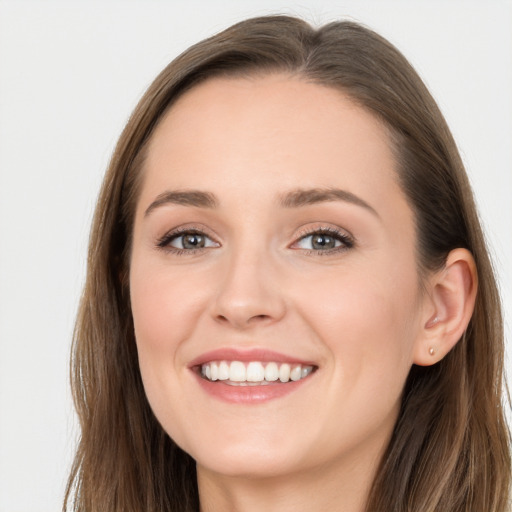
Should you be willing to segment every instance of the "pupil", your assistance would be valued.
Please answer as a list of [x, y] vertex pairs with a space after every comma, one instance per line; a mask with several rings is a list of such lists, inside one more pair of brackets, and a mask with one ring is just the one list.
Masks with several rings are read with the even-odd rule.
[[204, 237], [202, 235], [194, 234], [187, 234], [183, 236], [182, 243], [184, 248], [187, 249], [192, 249], [204, 247], [205, 243]]
[[327, 249], [334, 248], [335, 246], [335, 242], [334, 238], [328, 235], [322, 234], [318, 234], [314, 236], [313, 235], [312, 244], [313, 248], [316, 249]]

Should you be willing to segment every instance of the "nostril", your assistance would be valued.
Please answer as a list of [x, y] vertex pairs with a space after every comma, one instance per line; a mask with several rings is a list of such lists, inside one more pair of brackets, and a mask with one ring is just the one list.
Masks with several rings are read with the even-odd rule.
[[264, 314], [260, 314], [258, 315], [254, 315], [249, 318], [246, 322], [246, 326], [261, 324], [259, 323], [264, 323], [272, 320], [272, 316]]
[[225, 324], [227, 323], [231, 323], [240, 327], [246, 326], [247, 327], [252, 324], [266, 321], [271, 319], [272, 317], [269, 315], [264, 314], [254, 315], [247, 317], [242, 318], [238, 318], [235, 316], [230, 317], [229, 315], [222, 315], [220, 314], [216, 316], [216, 320], [221, 323]]

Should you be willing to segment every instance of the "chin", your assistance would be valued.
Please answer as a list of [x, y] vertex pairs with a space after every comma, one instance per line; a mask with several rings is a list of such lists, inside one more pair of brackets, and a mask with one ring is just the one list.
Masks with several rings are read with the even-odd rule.
[[195, 450], [186, 450], [196, 461], [198, 466], [212, 472], [230, 477], [251, 478], [265, 478], [281, 476], [295, 472], [303, 463], [297, 449], [293, 450], [278, 443], [263, 443], [255, 441], [248, 443], [219, 443], [205, 447], [199, 447]]
[[296, 465], [291, 460], [287, 460], [277, 454], [269, 454], [264, 456], [252, 457], [253, 455], [239, 454], [235, 457], [228, 457], [224, 456], [212, 458], [203, 456], [196, 460], [198, 466], [208, 471], [227, 477], [250, 479], [257, 479], [274, 478], [293, 473], [297, 469]]

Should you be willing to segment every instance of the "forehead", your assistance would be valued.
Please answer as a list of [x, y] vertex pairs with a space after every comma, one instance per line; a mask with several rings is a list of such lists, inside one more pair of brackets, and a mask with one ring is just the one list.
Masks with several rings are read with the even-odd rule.
[[387, 130], [379, 120], [338, 90], [284, 74], [276, 74], [246, 78], [213, 78], [193, 88], [180, 97], [164, 116], [156, 128], [149, 145], [145, 168], [143, 195], [154, 196], [166, 188], [206, 188], [221, 195], [236, 192], [275, 194], [297, 187], [340, 187], [378, 202], [391, 193], [402, 196], [396, 177], [395, 163]]

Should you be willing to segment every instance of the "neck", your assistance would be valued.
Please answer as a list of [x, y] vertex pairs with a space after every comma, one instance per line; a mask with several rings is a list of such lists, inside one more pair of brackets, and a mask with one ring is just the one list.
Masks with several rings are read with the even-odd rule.
[[344, 468], [337, 467], [322, 466], [284, 476], [263, 477], [247, 476], [229, 476], [218, 474], [198, 465], [197, 470], [201, 512], [260, 512], [264, 510], [268, 512], [309, 512], [316, 510], [325, 510], [345, 512], [364, 512], [367, 498], [376, 470], [378, 459], [373, 458], [366, 461], [358, 460], [348, 461]]

